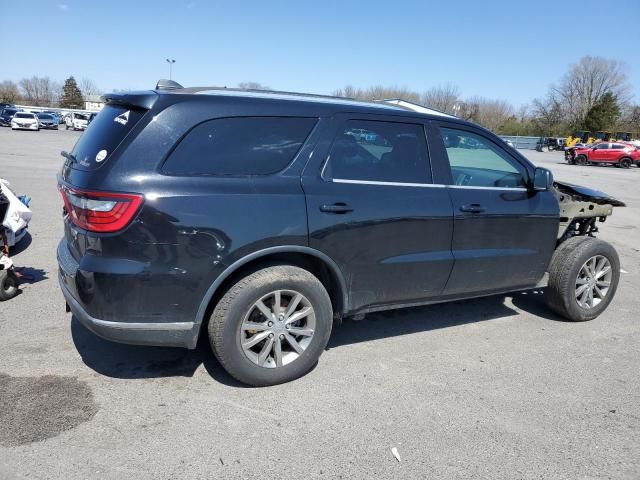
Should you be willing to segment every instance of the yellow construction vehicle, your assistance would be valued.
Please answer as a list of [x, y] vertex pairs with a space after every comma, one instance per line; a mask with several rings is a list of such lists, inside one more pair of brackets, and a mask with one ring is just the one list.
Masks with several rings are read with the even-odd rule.
[[[612, 138], [613, 136], [611, 132], [608, 132], [600, 131], [595, 133], [595, 141], [602, 141], [609, 142]], [[587, 143], [591, 143], [593, 142], [589, 142]]]
[[632, 133], [630, 132], [616, 132], [615, 135], [615, 140], [620, 141], [628, 142], [632, 141]]
[[595, 138], [591, 134], [591, 132], [587, 131], [574, 131], [571, 135], [567, 137], [565, 144], [566, 148], [570, 148], [574, 146], [578, 143], [584, 143], [586, 144], [595, 142]]

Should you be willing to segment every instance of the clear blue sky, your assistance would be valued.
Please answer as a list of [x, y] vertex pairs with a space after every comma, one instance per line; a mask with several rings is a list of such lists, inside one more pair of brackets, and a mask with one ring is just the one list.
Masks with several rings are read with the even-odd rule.
[[594, 1], [455, 1], [402, 0], [336, 1], [240, 1], [173, 0], [169, 1], [0, 0], [0, 17], [6, 35], [22, 26], [34, 36], [19, 35], [27, 44], [21, 44], [6, 37], [0, 45], [0, 80], [39, 75], [61, 81], [70, 75], [90, 78], [104, 90], [129, 88], [144, 89], [153, 87], [159, 78], [168, 78], [167, 57], [175, 58], [174, 78], [185, 86], [206, 85], [234, 86], [243, 81], [258, 81], [275, 89], [327, 93], [347, 84], [363, 87], [378, 84], [404, 86], [421, 92], [434, 85], [450, 82], [460, 87], [463, 96], [477, 95], [507, 99], [517, 106], [544, 95], [550, 83], [557, 82], [569, 65], [587, 54], [627, 60], [636, 102], [640, 100], [640, 0]]

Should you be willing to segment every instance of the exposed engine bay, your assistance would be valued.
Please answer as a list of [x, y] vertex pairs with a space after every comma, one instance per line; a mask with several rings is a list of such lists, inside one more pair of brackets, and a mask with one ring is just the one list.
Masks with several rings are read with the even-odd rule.
[[558, 245], [573, 236], [584, 235], [593, 236], [598, 230], [597, 222], [604, 222], [613, 212], [613, 206], [626, 206], [624, 202], [618, 200], [602, 192], [581, 186], [555, 181], [554, 185], [560, 208], [560, 222], [558, 236]]

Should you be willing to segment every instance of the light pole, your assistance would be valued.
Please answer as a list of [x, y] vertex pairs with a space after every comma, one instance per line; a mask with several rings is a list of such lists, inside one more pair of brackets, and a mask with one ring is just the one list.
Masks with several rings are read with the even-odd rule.
[[172, 66], [176, 61], [175, 59], [171, 59], [167, 58], [166, 61], [169, 65], [169, 69], [170, 73], [169, 77], [171, 77], [168, 79], [172, 80]]

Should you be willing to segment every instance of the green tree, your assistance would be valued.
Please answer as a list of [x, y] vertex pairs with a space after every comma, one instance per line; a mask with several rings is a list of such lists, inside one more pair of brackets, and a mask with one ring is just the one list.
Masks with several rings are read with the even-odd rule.
[[62, 108], [74, 108], [78, 109], [83, 108], [84, 104], [84, 100], [81, 92], [76, 82], [75, 78], [72, 76], [66, 79], [63, 87], [59, 105]]
[[612, 92], [608, 91], [602, 96], [600, 100], [591, 107], [586, 116], [584, 122], [584, 126], [589, 130], [593, 132], [598, 131], [611, 131], [617, 122], [621, 112], [617, 97]]

